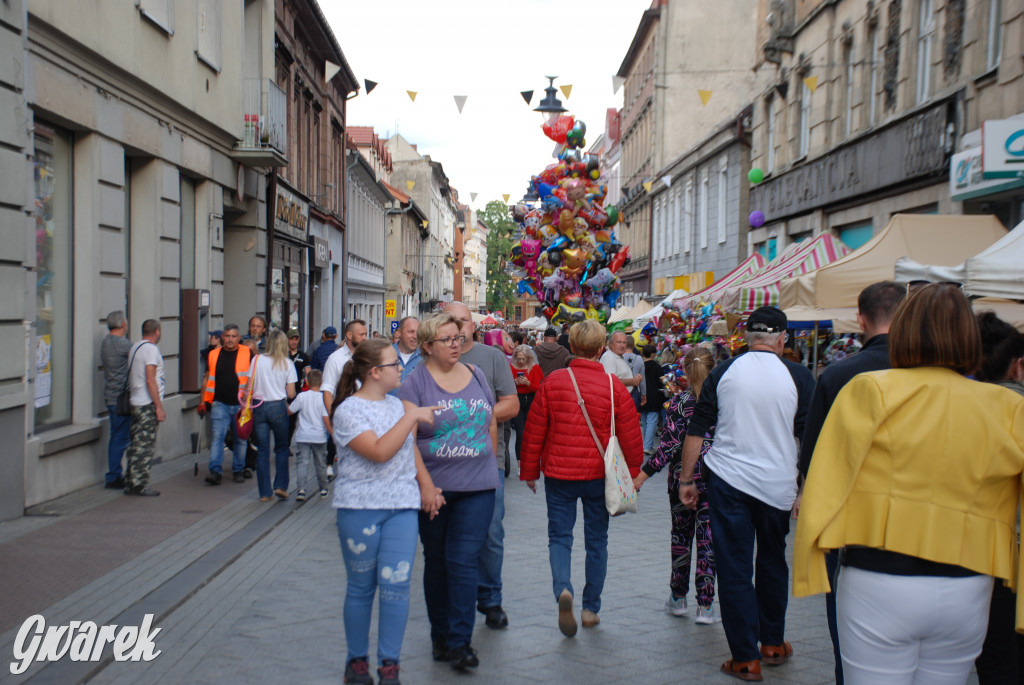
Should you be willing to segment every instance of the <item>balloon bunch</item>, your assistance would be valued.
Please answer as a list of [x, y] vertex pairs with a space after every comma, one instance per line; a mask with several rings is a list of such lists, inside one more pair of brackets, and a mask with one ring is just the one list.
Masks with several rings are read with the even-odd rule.
[[557, 144], [552, 156], [557, 160], [531, 179], [530, 188], [541, 200], [538, 208], [521, 201], [510, 210], [519, 227], [510, 260], [520, 268], [518, 287], [519, 293], [536, 295], [544, 304], [544, 314], [556, 325], [591, 318], [606, 322], [610, 311], [616, 304], [620, 294], [620, 285], [617, 273], [629, 260], [629, 248], [618, 241], [613, 229], [620, 219], [615, 205], [604, 207], [607, 188], [598, 182], [600, 173], [598, 157], [580, 152], [585, 145], [586, 125], [569, 114], [543, 125], [544, 134]]

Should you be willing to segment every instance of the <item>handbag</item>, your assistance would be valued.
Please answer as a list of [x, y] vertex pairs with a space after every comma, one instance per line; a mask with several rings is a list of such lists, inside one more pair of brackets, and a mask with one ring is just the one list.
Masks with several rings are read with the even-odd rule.
[[605, 504], [609, 515], [616, 516], [629, 512], [637, 513], [637, 493], [632, 481], [625, 459], [615, 433], [615, 418], [614, 393], [611, 374], [608, 375], [611, 398], [611, 432], [607, 446], [603, 448], [591, 422], [572, 369], [568, 370], [582, 412], [599, 452], [603, 452], [605, 468]]
[[253, 405], [253, 395], [255, 379], [255, 373], [259, 357], [257, 353], [253, 366], [253, 371], [247, 384], [248, 390], [244, 398], [241, 399], [241, 406], [234, 418], [237, 439], [245, 441], [249, 440], [252, 436], [254, 424], [252, 410], [254, 406], [258, 406], [263, 403], [260, 401], [255, 405]]
[[[131, 395], [130, 384], [130, 374], [135, 355], [142, 346], [141, 344], [133, 352], [128, 366], [126, 372], [126, 376], [124, 384], [115, 404], [114, 410], [117, 415], [124, 416], [130, 416], [132, 412], [132, 408], [130, 400]], [[146, 341], [142, 344], [153, 344]]]

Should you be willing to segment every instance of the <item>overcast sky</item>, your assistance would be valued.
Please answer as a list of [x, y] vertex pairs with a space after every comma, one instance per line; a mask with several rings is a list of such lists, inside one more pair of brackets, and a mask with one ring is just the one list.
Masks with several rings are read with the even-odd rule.
[[[531, 176], [550, 163], [553, 144], [540, 131], [541, 115], [532, 111], [544, 95], [545, 75], [557, 75], [556, 85], [573, 85], [569, 99], [558, 93], [564, 107], [587, 123], [587, 145], [603, 131], [606, 108], [622, 106], [622, 90], [612, 95], [612, 77], [619, 68], [649, 0], [320, 0], [321, 6], [361, 86], [364, 78], [380, 83], [368, 96], [363, 89], [348, 105], [348, 124], [372, 126], [382, 138], [397, 132], [441, 164], [463, 202], [478, 209], [507, 192], [514, 200], [522, 197]], [[469, 96], [460, 116], [453, 98], [456, 94]], [[525, 90], [535, 90], [532, 105], [528, 107], [519, 93]], [[395, 175], [392, 183], [404, 190], [404, 180]], [[413, 103], [406, 90], [418, 91]], [[470, 203], [470, 192], [479, 193], [475, 202]]]

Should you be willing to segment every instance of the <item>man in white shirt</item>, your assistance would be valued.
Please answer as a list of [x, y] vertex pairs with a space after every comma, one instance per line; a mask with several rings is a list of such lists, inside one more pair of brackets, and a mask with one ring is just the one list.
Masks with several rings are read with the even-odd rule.
[[619, 378], [630, 391], [640, 386], [644, 377], [642, 373], [634, 373], [627, 362], [622, 358], [627, 348], [627, 335], [621, 331], [616, 331], [609, 336], [607, 348], [600, 361], [607, 372]]
[[365, 321], [358, 319], [347, 322], [344, 328], [344, 335], [345, 341], [327, 360], [324, 367], [322, 390], [326, 407], [330, 411], [344, 367], [351, 358], [356, 346], [367, 338], [368, 333]]
[[155, 447], [158, 425], [165, 420], [166, 416], [162, 403], [165, 388], [164, 365], [162, 356], [157, 346], [161, 337], [161, 327], [159, 321], [150, 318], [142, 324], [142, 339], [135, 345], [129, 358], [128, 378], [130, 390], [130, 403], [132, 407], [131, 443], [127, 453], [126, 483], [125, 494], [140, 496], [158, 496], [160, 492], [149, 487], [150, 468]]
[[623, 355], [623, 359], [630, 368], [632, 373], [641, 376], [641, 382], [639, 386], [631, 389], [631, 394], [638, 412], [640, 411], [640, 406], [646, 403], [646, 380], [645, 365], [643, 359], [635, 350], [635, 339], [630, 335], [626, 335], [626, 342], [627, 350]]

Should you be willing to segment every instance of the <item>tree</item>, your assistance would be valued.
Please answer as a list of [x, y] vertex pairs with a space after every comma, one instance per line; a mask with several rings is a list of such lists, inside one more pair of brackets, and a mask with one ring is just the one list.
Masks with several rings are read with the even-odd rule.
[[498, 310], [507, 318], [513, 315], [515, 303], [518, 299], [517, 285], [506, 271], [506, 263], [510, 256], [513, 242], [512, 235], [518, 226], [512, 219], [507, 205], [503, 201], [494, 200], [488, 202], [484, 210], [478, 214], [478, 218], [488, 227], [487, 248], [487, 309], [492, 312]]

